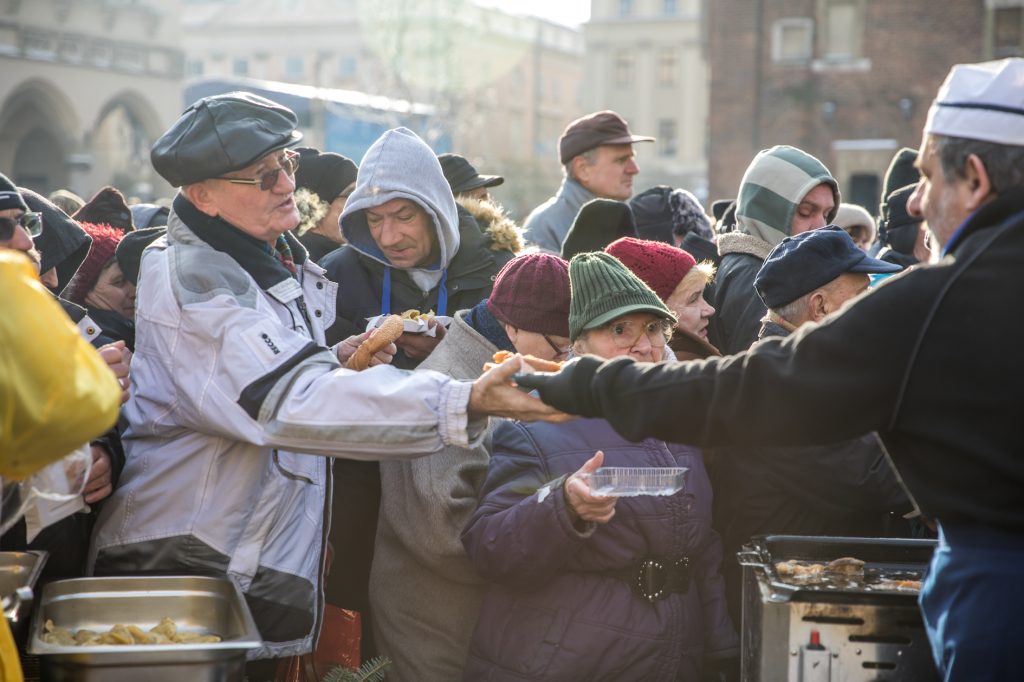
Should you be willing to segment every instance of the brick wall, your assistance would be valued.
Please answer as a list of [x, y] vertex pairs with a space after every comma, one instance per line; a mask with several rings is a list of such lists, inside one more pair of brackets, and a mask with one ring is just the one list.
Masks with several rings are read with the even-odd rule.
[[[810, 64], [786, 65], [772, 63], [772, 24], [778, 18], [805, 17], [814, 19], [814, 58], [820, 57], [821, 16], [819, 0], [711, 0], [709, 23], [709, 54], [711, 77], [709, 124], [709, 200], [735, 198], [743, 172], [758, 151], [780, 143], [796, 146], [820, 158], [830, 169], [836, 160], [831, 144], [836, 139], [897, 139], [899, 146], [918, 147], [928, 108], [952, 64], [984, 60], [984, 0], [863, 0], [862, 57], [872, 61], [869, 71], [813, 73]], [[821, 108], [826, 101], [835, 103], [834, 119], [826, 121]], [[899, 102], [906, 97], [914, 103], [909, 119], [901, 113]]]

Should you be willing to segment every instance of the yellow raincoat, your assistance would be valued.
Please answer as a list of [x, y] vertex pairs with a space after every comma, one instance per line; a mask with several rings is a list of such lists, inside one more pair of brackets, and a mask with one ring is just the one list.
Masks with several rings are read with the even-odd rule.
[[0, 415], [0, 476], [23, 479], [107, 431], [116, 422], [120, 401], [121, 388], [113, 373], [91, 345], [82, 338], [68, 316], [39, 281], [34, 269], [23, 253], [0, 249]]

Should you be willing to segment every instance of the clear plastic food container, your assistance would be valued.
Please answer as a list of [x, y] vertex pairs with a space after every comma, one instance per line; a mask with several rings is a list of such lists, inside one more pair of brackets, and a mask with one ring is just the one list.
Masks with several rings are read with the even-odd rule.
[[685, 489], [684, 475], [688, 468], [642, 468], [602, 467], [587, 476], [591, 495], [605, 497], [662, 496], [673, 495]]

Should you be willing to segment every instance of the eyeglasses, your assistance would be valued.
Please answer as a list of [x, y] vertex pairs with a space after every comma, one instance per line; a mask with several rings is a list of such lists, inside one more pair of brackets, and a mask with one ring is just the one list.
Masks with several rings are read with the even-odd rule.
[[38, 212], [31, 212], [22, 214], [18, 219], [13, 219], [4, 217], [0, 218], [0, 241], [7, 241], [13, 238], [17, 227], [22, 227], [28, 235], [33, 238], [40, 235], [43, 227], [42, 214]]
[[284, 150], [284, 156], [280, 161], [280, 166], [266, 171], [258, 177], [254, 179], [246, 179], [223, 177], [215, 177], [210, 179], [224, 180], [233, 184], [250, 185], [258, 185], [262, 191], [269, 191], [277, 184], [279, 177], [279, 173], [283, 171], [290, 176], [294, 175], [299, 165], [300, 157], [298, 153], [288, 150]]
[[556, 358], [561, 356], [568, 355], [572, 349], [572, 347], [562, 348], [555, 344], [548, 335], [542, 335], [545, 341], [546, 341], [556, 354]]
[[642, 325], [628, 320], [620, 320], [598, 326], [598, 328], [607, 330], [611, 333], [612, 339], [617, 347], [625, 349], [632, 348], [639, 340], [642, 334], [646, 334], [652, 347], [665, 347], [672, 327], [667, 320], [655, 320]]

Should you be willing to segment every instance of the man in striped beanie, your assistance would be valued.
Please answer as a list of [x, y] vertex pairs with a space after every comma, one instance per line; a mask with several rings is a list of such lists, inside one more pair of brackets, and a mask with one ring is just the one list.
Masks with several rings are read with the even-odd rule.
[[753, 281], [769, 252], [786, 238], [828, 225], [834, 220], [841, 198], [837, 182], [818, 159], [798, 149], [787, 146], [777, 146], [758, 153], [744, 175], [738, 195], [735, 230], [719, 236], [718, 248], [722, 258], [713, 299], [708, 302], [719, 312], [709, 320], [708, 340], [726, 356], [746, 350], [756, 341], [766, 309], [753, 287]]

